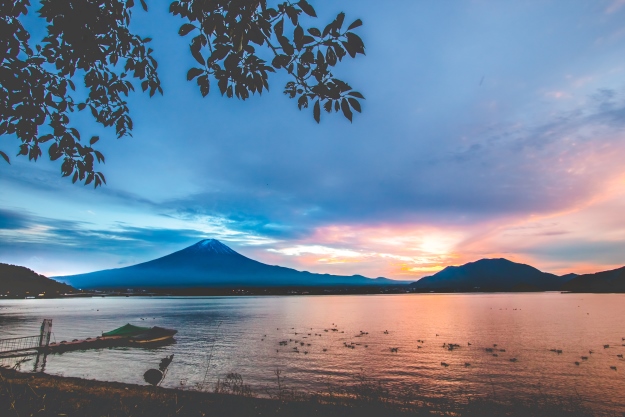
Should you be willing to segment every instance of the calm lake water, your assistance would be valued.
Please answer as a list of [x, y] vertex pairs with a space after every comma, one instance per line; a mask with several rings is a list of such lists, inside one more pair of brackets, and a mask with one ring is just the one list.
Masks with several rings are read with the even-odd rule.
[[[229, 372], [237, 372], [260, 395], [276, 390], [275, 370], [280, 369], [288, 387], [308, 392], [350, 385], [358, 374], [382, 381], [389, 386], [411, 386], [427, 397], [496, 396], [550, 394], [568, 397], [579, 395], [587, 405], [599, 411], [625, 412], [625, 361], [617, 356], [625, 353], [625, 295], [534, 293], [530, 294], [463, 294], [443, 295], [425, 294], [332, 296], [159, 298], [146, 297], [0, 301], [0, 338], [37, 334], [42, 318], [53, 318], [53, 341], [94, 337], [129, 322], [141, 326], [160, 326], [177, 329], [176, 344], [154, 349], [119, 348], [72, 352], [48, 356], [45, 373], [144, 384], [142, 376], [147, 369], [157, 367], [161, 357], [173, 353], [175, 357], [163, 386], [196, 389], [206, 379], [209, 389]], [[33, 370], [33, 360], [22, 365], [23, 370]], [[461, 346], [451, 351], [442, 346], [450, 343]], [[549, 349], [562, 349], [561, 355]]]

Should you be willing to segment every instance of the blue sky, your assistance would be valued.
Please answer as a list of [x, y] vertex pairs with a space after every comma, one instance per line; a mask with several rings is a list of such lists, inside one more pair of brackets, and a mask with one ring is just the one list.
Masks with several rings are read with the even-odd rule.
[[[366, 56], [340, 63], [335, 73], [366, 96], [362, 111], [351, 124], [340, 115], [324, 116], [320, 125], [281, 92], [286, 79], [281, 73], [270, 78], [270, 92], [244, 102], [220, 97], [216, 89], [204, 100], [194, 84], [186, 81], [186, 71], [193, 65], [186, 39], [176, 35], [180, 20], [167, 14], [167, 5], [151, 1], [149, 13], [135, 12], [134, 28], [140, 35], [152, 37], [165, 95], [153, 98], [137, 93], [129, 98], [134, 125], [133, 136], [117, 140], [114, 132], [91, 124], [88, 114], [77, 116], [83, 136], [99, 134], [108, 185], [96, 190], [60, 178], [59, 164], [48, 161], [31, 162], [14, 156], [11, 165], [0, 164], [0, 262], [24, 265], [44, 274], [58, 275], [125, 266], [162, 256], [205, 238], [216, 238], [253, 259], [309, 271], [411, 279], [428, 275], [447, 266], [487, 257], [504, 257], [556, 273], [599, 271], [624, 265], [625, 145], [625, 1], [407, 1], [381, 2], [355, 1], [314, 2], [322, 26], [343, 10], [349, 22], [359, 17], [365, 24], [357, 31], [366, 44]], [[0, 149], [10, 154], [18, 152], [15, 138], [1, 137]]]

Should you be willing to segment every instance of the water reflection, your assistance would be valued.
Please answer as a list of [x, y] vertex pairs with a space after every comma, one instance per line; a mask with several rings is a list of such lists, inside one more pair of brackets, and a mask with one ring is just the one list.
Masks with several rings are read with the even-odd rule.
[[352, 383], [359, 374], [380, 381], [390, 386], [418, 388], [420, 393], [432, 397], [452, 396], [527, 394], [581, 395], [592, 406], [624, 411], [625, 364], [619, 355], [625, 354], [625, 295], [604, 295], [539, 293], [535, 294], [497, 294], [279, 297], [145, 298], [5, 301], [0, 303], [17, 321], [0, 321], [1, 334], [21, 335], [36, 334], [42, 318], [53, 318], [55, 341], [94, 336], [129, 322], [141, 326], [159, 326], [178, 329], [176, 345], [145, 350], [116, 348], [48, 356], [47, 373], [144, 384], [142, 374], [165, 355], [176, 354], [163, 385], [190, 388], [213, 387], [218, 378], [235, 371], [260, 394], [274, 388], [277, 368], [290, 387], [308, 391], [324, 389], [329, 383], [338, 386]]

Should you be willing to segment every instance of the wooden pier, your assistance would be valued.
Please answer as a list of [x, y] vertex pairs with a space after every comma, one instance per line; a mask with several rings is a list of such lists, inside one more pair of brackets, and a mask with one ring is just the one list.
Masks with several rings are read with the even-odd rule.
[[52, 323], [52, 319], [46, 319], [42, 322], [40, 335], [4, 339], [0, 339], [0, 358], [38, 354], [61, 353], [69, 351], [118, 347], [152, 347], [175, 343], [173, 336], [177, 331], [158, 327], [148, 328], [135, 327], [129, 324], [113, 331], [94, 338], [74, 339], [70, 341], [50, 342]]

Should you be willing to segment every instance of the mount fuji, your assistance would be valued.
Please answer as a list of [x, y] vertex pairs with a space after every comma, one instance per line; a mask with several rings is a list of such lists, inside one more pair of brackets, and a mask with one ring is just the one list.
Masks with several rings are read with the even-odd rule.
[[243, 256], [215, 239], [206, 239], [184, 249], [154, 260], [123, 268], [104, 270], [83, 274], [55, 277], [60, 280], [82, 289], [131, 288], [148, 288], [152, 289], [216, 287], [277, 287], [296, 286], [300, 287], [313, 286], [363, 286], [396, 284], [398, 282], [384, 278], [371, 279], [360, 275], [344, 276], [304, 272], [284, 267], [267, 265]]

